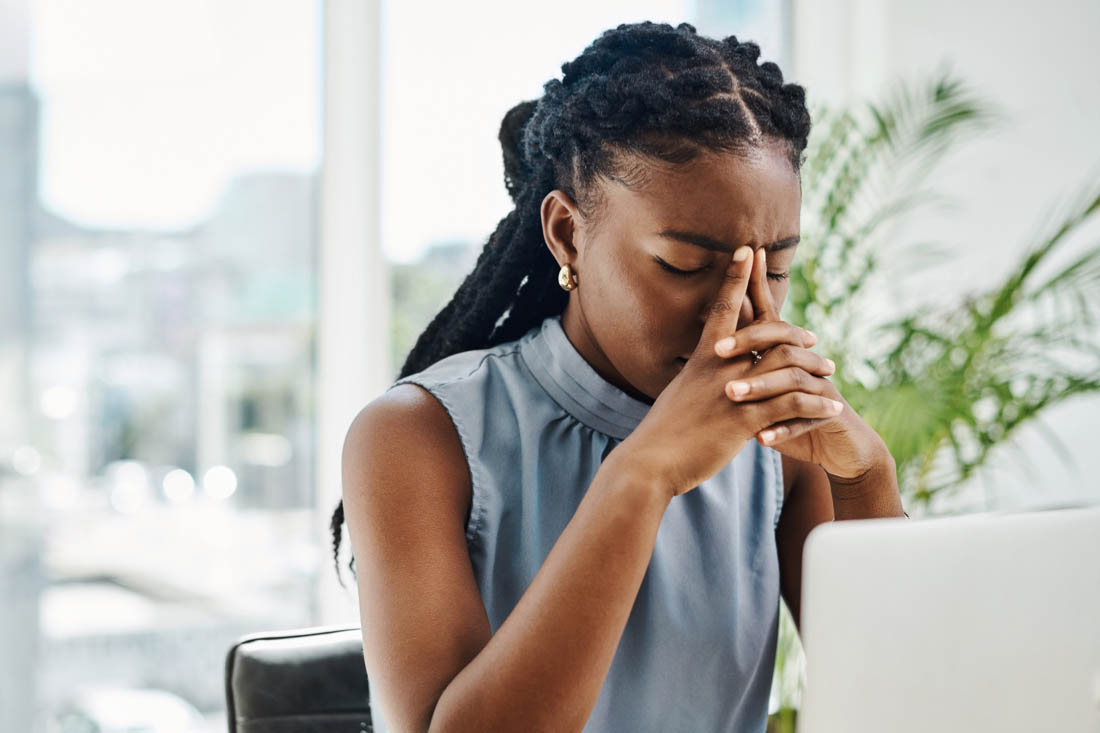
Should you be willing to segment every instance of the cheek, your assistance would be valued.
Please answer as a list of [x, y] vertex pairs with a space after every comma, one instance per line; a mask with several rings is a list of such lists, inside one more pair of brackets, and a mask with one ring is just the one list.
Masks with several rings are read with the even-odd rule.
[[786, 298], [789, 291], [789, 279], [785, 279], [778, 281], [769, 281], [769, 287], [777, 312], [781, 312]]
[[704, 288], [698, 282], [680, 281], [659, 270], [658, 266], [647, 267], [650, 263], [644, 261], [623, 268], [622, 277], [629, 294], [624, 295], [624, 301], [630, 301], [630, 309], [649, 324], [653, 339], [665, 338], [665, 332], [695, 318], [705, 297]]
[[660, 274], [649, 271], [644, 261], [631, 261], [620, 259], [612, 259], [600, 263], [599, 268], [600, 286], [597, 294], [606, 312], [619, 314], [626, 313], [637, 319], [645, 319], [672, 306], [675, 301], [676, 291], [663, 282]]
[[599, 286], [584, 294], [583, 307], [590, 323], [613, 343], [606, 348], [622, 358], [639, 359], [644, 363], [655, 354], [667, 351], [670, 335], [682, 330], [683, 322], [691, 320], [693, 309], [697, 304], [688, 289], [665, 282], [660, 273], [646, 272], [645, 262], [610, 261], [601, 263], [599, 274]]

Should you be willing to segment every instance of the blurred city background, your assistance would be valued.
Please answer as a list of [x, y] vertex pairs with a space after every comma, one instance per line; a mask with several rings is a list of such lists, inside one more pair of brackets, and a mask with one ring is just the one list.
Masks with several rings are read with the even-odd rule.
[[[336, 586], [327, 523], [337, 497], [339, 442], [351, 416], [386, 385], [419, 333], [468, 271], [489, 232], [509, 209], [496, 134], [503, 113], [530, 97], [603, 29], [629, 20], [693, 21], [703, 33], [752, 39], [820, 104], [841, 105], [876, 94], [894, 79], [926, 76], [944, 62], [1004, 109], [1008, 122], [935, 171], [933, 183], [955, 206], [906, 225], [906, 240], [949, 242], [951, 266], [898, 285], [897, 299], [947, 298], [994, 281], [1047, 207], [1097, 174], [1100, 103], [1095, 77], [1100, 11], [1095, 3], [1060, 0], [1030, 4], [848, 1], [831, 4], [720, 0], [561, 2], [553, 14], [502, 1], [469, 4], [374, 3], [362, 28], [340, 21], [364, 17], [350, 2], [0, 0], [0, 731], [91, 730], [90, 722], [152, 730], [224, 730], [223, 659], [231, 643], [243, 633], [357, 620], [354, 593]], [[1014, 442], [1035, 471], [989, 470], [928, 510], [967, 511], [1069, 501], [1098, 501], [1095, 395], [1055, 408], [1044, 421], [1054, 443], [1027, 427]], [[372, 121], [358, 132], [333, 113], [358, 88], [366, 94], [343, 119]], [[337, 42], [358, 50], [348, 58], [332, 49]]]

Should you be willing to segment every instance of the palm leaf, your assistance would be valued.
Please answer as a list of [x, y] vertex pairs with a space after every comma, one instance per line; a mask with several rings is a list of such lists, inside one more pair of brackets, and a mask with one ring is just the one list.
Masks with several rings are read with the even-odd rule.
[[[888, 296], [891, 282], [884, 275], [883, 260], [930, 263], [925, 244], [898, 247], [889, 242], [906, 216], [946, 203], [924, 184], [938, 162], [963, 142], [1000, 119], [1000, 113], [951, 73], [942, 70], [926, 84], [897, 83], [879, 100], [859, 108], [819, 111], [803, 171], [805, 198], [800, 263], [793, 268], [787, 308], [793, 319], [824, 335], [820, 349], [838, 363], [834, 381], [851, 404], [883, 437], [895, 458], [903, 494], [909, 502], [928, 503], [936, 494], [960, 485], [1010, 442], [1018, 429], [1055, 404], [1094, 390], [1100, 369], [1100, 349], [1089, 326], [1100, 321], [1100, 247], [1093, 245], [1066, 258], [1062, 253], [1077, 232], [1100, 215], [1100, 188], [1085, 189], [1061, 215], [1047, 214], [1051, 223], [1039, 230], [995, 287], [935, 308], [920, 306], [908, 313], [885, 315], [879, 303]], [[1031, 386], [1024, 392], [1012, 386], [1023, 382]]]
[[[798, 262], [792, 269], [785, 314], [820, 334], [819, 350], [838, 364], [832, 380], [851, 405], [883, 437], [895, 460], [904, 504], [910, 509], [930, 508], [935, 500], [955, 497], [971, 477], [982, 477], [982, 490], [996, 491], [991, 466], [1014, 462], [1018, 474], [1036, 476], [1038, 471], [1018, 442], [1022, 427], [1034, 426], [1062, 460], [1072, 465], [1072, 457], [1042, 419], [1054, 406], [1100, 390], [1100, 340], [1095, 326], [1100, 320], [1100, 243], [1081, 241], [1100, 224], [1100, 186], [1088, 185], [1062, 209], [1049, 211], [995, 286], [932, 306], [924, 303], [901, 313], [884, 309], [897, 277], [930, 266], [935, 250], [925, 242], [894, 245], [906, 217], [945, 205], [945, 200], [926, 188], [927, 178], [943, 158], [999, 118], [999, 113], [950, 72], [941, 71], [925, 84], [898, 83], [878, 101], [849, 109], [819, 110], [803, 168], [803, 230]], [[799, 656], [792, 623], [780, 629], [779, 663]], [[798, 700], [801, 681], [783, 673], [777, 677], [782, 700]], [[905, 270], [890, 273], [883, 262]]]

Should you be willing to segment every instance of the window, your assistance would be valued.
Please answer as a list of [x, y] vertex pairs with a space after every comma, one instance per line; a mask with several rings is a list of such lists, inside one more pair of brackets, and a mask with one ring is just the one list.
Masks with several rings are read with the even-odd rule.
[[415, 339], [468, 273], [486, 239], [512, 207], [503, 184], [503, 168], [497, 135], [503, 115], [517, 103], [540, 96], [544, 82], [561, 74], [561, 64], [575, 57], [604, 30], [623, 23], [647, 20], [671, 23], [692, 22], [701, 33], [720, 37], [732, 34], [761, 44], [765, 57], [783, 63], [787, 53], [788, 3], [704, 0], [587, 3], [575, 0], [558, 3], [552, 12], [536, 11], [528, 5], [498, 1], [480, 3], [475, 14], [464, 4], [438, 4], [426, 18], [422, 6], [406, 3], [383, 4], [382, 183], [382, 247], [393, 264], [392, 364], [399, 368]]
[[[317, 542], [313, 487], [316, 210], [320, 143], [320, 6], [314, 3], [108, 2], [34, 1], [11, 10], [25, 22], [1, 24], [24, 38], [0, 53], [26, 50], [26, 59], [6, 58], [0, 90], [0, 143], [9, 184], [0, 188], [0, 229], [5, 327], [0, 345], [0, 398], [7, 412], [0, 430], [0, 584], [6, 591], [0, 615], [0, 647], [17, 651], [0, 655], [0, 728], [14, 731], [93, 714], [95, 697], [128, 690], [135, 716], [151, 705], [171, 718], [187, 701], [216, 723], [225, 698], [220, 672], [227, 648], [241, 633], [311, 624], [316, 573], [330, 569]], [[118, 689], [81, 694], [91, 684]]]
[[[0, 326], [0, 713], [0, 730], [30, 730], [48, 722], [63, 730], [97, 726], [96, 711], [125, 695], [135, 729], [147, 723], [139, 709], [162, 721], [201, 714], [210, 730], [224, 730], [221, 666], [227, 649], [241, 634], [326, 621], [318, 580], [332, 573], [318, 473], [344, 415], [321, 417], [317, 363], [352, 362], [325, 386], [354, 380], [371, 343], [318, 359], [319, 320], [318, 231], [327, 195], [320, 189], [322, 4], [261, 2], [20, 0], [0, 4]], [[550, 16], [520, 4], [491, 0], [475, 13], [461, 5], [382, 4], [382, 93], [365, 104], [381, 125], [380, 240], [392, 267], [392, 363], [399, 366], [413, 339], [451, 294], [496, 223], [508, 210], [496, 133], [506, 110], [530, 97], [602, 30], [630, 20], [694, 21], [705, 34], [758, 38], [781, 61], [784, 14], [761, 2], [565, 2]], [[354, 189], [362, 180], [336, 176], [342, 205], [375, 195]], [[330, 160], [347, 158], [343, 139], [325, 141]], [[338, 244], [337, 260], [360, 242], [349, 235]], [[325, 73], [348, 72], [334, 54]], [[355, 278], [334, 286], [343, 295]]]

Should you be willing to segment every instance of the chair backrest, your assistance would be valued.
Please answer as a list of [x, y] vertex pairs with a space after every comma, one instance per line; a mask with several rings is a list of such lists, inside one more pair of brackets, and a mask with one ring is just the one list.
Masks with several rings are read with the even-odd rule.
[[327, 732], [372, 733], [367, 678], [363, 657], [361, 631], [359, 626], [309, 628], [253, 634], [241, 638], [227, 653], [225, 677], [228, 729], [230, 733], [302, 733]]

